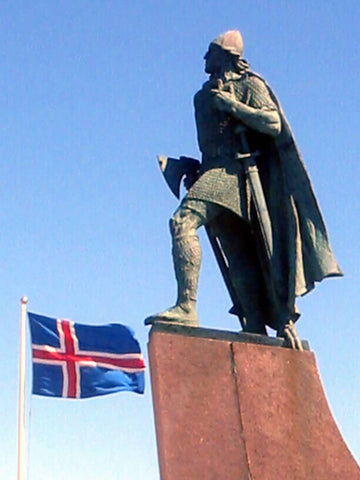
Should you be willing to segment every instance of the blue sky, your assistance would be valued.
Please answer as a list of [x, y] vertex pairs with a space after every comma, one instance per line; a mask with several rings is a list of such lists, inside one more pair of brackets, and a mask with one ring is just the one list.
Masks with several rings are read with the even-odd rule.
[[[359, 142], [359, 0], [317, 0], [316, 5], [308, 0], [220, 2], [213, 0], [195, 2], [116, 0], [36, 0], [32, 2], [3, 0], [0, 6], [0, 49], [2, 72], [0, 79], [1, 136], [0, 193], [1, 217], [0, 252], [0, 307], [3, 329], [0, 339], [3, 387], [0, 397], [1, 451], [0, 478], [16, 478], [18, 352], [20, 296], [28, 295], [30, 311], [92, 324], [119, 322], [133, 327], [147, 359], [148, 330], [143, 325], [144, 317], [172, 304], [176, 292], [171, 263], [168, 219], [178, 204], [166, 187], [155, 162], [157, 154], [198, 156], [192, 102], [193, 95], [206, 79], [202, 58], [209, 42], [222, 31], [238, 27], [244, 34], [245, 55], [254, 70], [262, 74], [278, 94], [302, 152], [326, 220], [333, 249], [345, 273], [344, 279], [328, 280], [298, 303], [303, 314], [297, 326], [301, 337], [310, 340], [330, 405], [343, 436], [356, 457], [360, 461], [360, 389], [358, 320], [360, 307], [358, 290], [360, 269], [359, 193], [360, 187]], [[31, 411], [29, 426], [29, 480], [73, 478], [81, 479], [158, 479], [158, 470], [149, 376], [148, 371], [145, 396], [124, 393], [85, 401], [51, 400], [39, 397], [30, 398], [30, 381], [27, 386], [28, 407]], [[230, 302], [211, 253], [202, 233], [203, 257], [198, 306], [201, 326], [237, 331], [237, 321], [227, 314]]]

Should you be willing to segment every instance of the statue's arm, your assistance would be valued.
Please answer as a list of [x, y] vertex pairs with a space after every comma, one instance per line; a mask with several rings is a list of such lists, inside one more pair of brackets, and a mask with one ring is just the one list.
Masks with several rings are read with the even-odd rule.
[[220, 110], [224, 111], [243, 123], [248, 127], [265, 134], [275, 137], [281, 132], [281, 118], [277, 107], [271, 98], [266, 86], [259, 78], [253, 78], [249, 89], [250, 97], [249, 105], [238, 100], [234, 91], [220, 90], [214, 90], [216, 106]]
[[251, 107], [236, 100], [231, 106], [228, 113], [229, 113], [247, 126], [262, 133], [275, 137], [281, 132], [281, 121], [279, 113], [277, 110], [266, 108], [268, 107], [258, 108]]

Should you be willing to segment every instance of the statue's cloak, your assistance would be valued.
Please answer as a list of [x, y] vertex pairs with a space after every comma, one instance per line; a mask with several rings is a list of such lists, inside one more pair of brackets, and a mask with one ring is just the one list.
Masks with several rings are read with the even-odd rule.
[[[257, 162], [260, 177], [271, 221], [273, 241], [273, 254], [271, 260], [271, 269], [272, 281], [279, 299], [287, 305], [290, 317], [297, 319], [295, 300], [297, 296], [304, 295], [314, 288], [315, 283], [332, 276], [343, 276], [331, 249], [325, 224], [308, 175], [289, 125], [278, 101], [274, 93], [261, 77], [251, 72], [247, 72], [246, 77], [242, 82], [247, 84], [245, 89], [256, 89], [262, 82], [279, 111], [282, 123], [281, 133], [274, 138], [248, 129], [248, 140], [250, 147], [261, 152]], [[219, 155], [202, 162], [200, 178], [188, 192], [187, 198], [210, 201], [221, 205], [230, 210], [243, 220], [248, 221], [261, 243], [261, 237], [255, 212], [244, 172], [233, 154], [229, 155], [223, 154], [219, 151]], [[268, 324], [277, 330], [279, 320], [269, 317]]]

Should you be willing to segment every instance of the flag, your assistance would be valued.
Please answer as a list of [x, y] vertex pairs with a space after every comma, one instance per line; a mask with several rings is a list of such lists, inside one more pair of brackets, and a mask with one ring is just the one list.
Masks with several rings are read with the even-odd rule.
[[53, 397], [74, 398], [85, 398], [114, 393], [120, 391], [132, 391], [140, 394], [144, 392], [144, 372], [145, 366], [139, 345], [132, 332], [128, 327], [118, 324], [111, 324], [98, 326], [78, 324], [68, 320], [51, 318], [28, 312], [31, 334], [33, 366], [33, 394]]

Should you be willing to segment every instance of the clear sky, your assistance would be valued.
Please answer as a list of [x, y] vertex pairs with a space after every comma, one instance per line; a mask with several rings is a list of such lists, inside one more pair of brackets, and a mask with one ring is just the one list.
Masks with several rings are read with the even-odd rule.
[[[270, 83], [278, 95], [291, 124], [314, 185], [327, 224], [333, 249], [346, 277], [326, 281], [298, 303], [303, 314], [297, 326], [301, 337], [309, 340], [316, 357], [330, 406], [344, 437], [355, 456], [360, 460], [359, 263], [360, 228], [359, 96], [359, 0], [271, 0], [216, 1], [132, 0], [2, 0], [0, 4], [0, 49], [2, 72], [0, 79], [1, 137], [0, 148], [0, 219], [0, 308], [3, 328], [0, 343], [3, 387], [0, 396], [0, 479], [16, 478], [17, 396], [20, 296], [29, 296], [29, 311], [91, 324], [118, 322], [132, 326], [147, 358], [148, 329], [143, 326], [143, 318], [174, 303], [175, 287], [171, 263], [168, 219], [178, 204], [162, 180], [156, 161], [157, 154], [198, 156], [192, 105], [192, 97], [206, 79], [203, 69], [203, 55], [211, 39], [227, 29], [238, 28], [243, 32], [246, 58]], [[145, 396], [123, 393], [84, 401], [56, 400], [30, 396], [30, 381], [27, 385], [29, 454], [29, 480], [76, 478], [80, 480], [159, 479], [149, 377], [147, 371]], [[198, 306], [201, 326], [238, 331], [238, 321], [227, 314], [230, 302], [204, 235], [202, 237], [204, 261], [201, 275]]]

